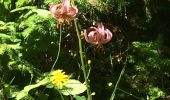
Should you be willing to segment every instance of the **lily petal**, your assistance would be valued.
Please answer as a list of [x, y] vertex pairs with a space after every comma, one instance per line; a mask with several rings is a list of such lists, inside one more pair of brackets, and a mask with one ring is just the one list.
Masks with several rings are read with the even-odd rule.
[[104, 44], [108, 42], [112, 39], [112, 32], [111, 34], [110, 30], [106, 29], [105, 32], [106, 36], [102, 43]]
[[112, 38], [112, 34], [110, 30], [104, 27], [104, 26], [101, 22], [97, 27], [96, 29], [96, 27], [90, 28], [84, 31], [85, 40], [89, 43], [95, 44], [96, 45], [105, 44], [109, 42]]
[[102, 33], [100, 34], [104, 35], [104, 28], [103, 23], [100, 23], [97, 28], [99, 33]]
[[49, 9], [49, 10], [51, 13], [53, 17], [58, 18], [62, 15], [60, 13], [62, 12], [60, 11], [62, 7], [62, 6], [61, 2], [60, 4], [58, 4], [55, 3], [51, 5]]
[[70, 7], [68, 13], [67, 14], [71, 19], [75, 17], [77, 15], [78, 11], [77, 7]]
[[58, 4], [55, 3], [51, 5], [49, 11], [51, 12], [52, 16], [56, 18], [58, 23], [59, 23], [59, 24], [64, 22], [66, 20], [67, 21], [71, 20], [77, 15], [78, 11], [77, 7], [73, 6], [70, 5], [70, 0], [63, 0], [63, 2]]
[[67, 13], [69, 10], [70, 5], [70, 1], [68, 0], [63, 0], [62, 5], [62, 9], [61, 7], [62, 11], [61, 9], [61, 14]]

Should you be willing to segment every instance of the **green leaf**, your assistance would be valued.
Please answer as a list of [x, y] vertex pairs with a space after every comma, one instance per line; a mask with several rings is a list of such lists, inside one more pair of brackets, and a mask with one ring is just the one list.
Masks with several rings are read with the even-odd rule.
[[53, 84], [50, 84], [46, 85], [46, 88], [54, 88], [54, 85]]
[[75, 96], [73, 97], [77, 100], [86, 100], [86, 97], [84, 96]]
[[35, 12], [40, 16], [45, 17], [43, 18], [48, 18], [50, 14], [51, 16], [51, 13], [47, 10], [39, 9], [34, 10], [32, 11]]
[[18, 8], [19, 7], [24, 6], [32, 2], [32, 0], [18, 0], [16, 3], [16, 7]]
[[160, 89], [158, 87], [150, 86], [149, 89], [149, 93], [150, 97], [149, 95], [149, 100], [155, 100], [161, 97], [164, 97], [165, 95], [165, 93]]
[[11, 2], [13, 1], [11, 0], [4, 0], [4, 5], [5, 9], [10, 9], [11, 8], [11, 4], [13, 4]]
[[61, 91], [60, 92], [64, 95], [76, 95], [84, 92], [85, 90], [86, 92], [86, 86], [79, 81], [77, 80], [72, 79], [70, 80], [69, 81], [65, 86], [65, 88], [61, 89]]
[[131, 44], [136, 48], [153, 48], [153, 43], [152, 42], [142, 43], [138, 41], [136, 41]]
[[17, 49], [21, 49], [22, 47], [16, 44], [0, 44], [0, 55], [1, 55], [6, 51], [12, 49], [16, 50]]
[[13, 49], [22, 49], [21, 45], [20, 47], [19, 44], [14, 44], [16, 45], [10, 44], [8, 44], [8, 48]]
[[51, 4], [55, 2], [55, 3], [59, 3], [63, 0], [44, 0], [44, 4], [50, 5]]
[[29, 36], [33, 36], [33, 34], [35, 39], [38, 34], [38, 38], [40, 34], [44, 34], [53, 33], [57, 30], [54, 29], [56, 29], [56, 25], [53, 20], [53, 18], [50, 13], [49, 11], [41, 9], [36, 9], [34, 10], [29, 11], [26, 15], [23, 16], [24, 20], [25, 19], [19, 26], [19, 28], [23, 30], [22, 34], [21, 32], [22, 35], [25, 39], [29, 37]]
[[9, 39], [11, 38], [11, 36], [1, 33], [0, 34], [0, 38]]
[[3, 55], [7, 48], [6, 45], [2, 44], [0, 44], [0, 55]]
[[41, 81], [36, 84], [32, 85], [29, 85], [25, 87], [24, 88], [23, 90], [15, 94], [17, 95], [15, 96], [16, 98], [16, 100], [19, 100], [23, 98], [28, 95], [28, 93], [29, 91], [42, 85], [46, 85], [49, 81], [48, 77], [45, 78]]
[[0, 21], [0, 22], [0, 27], [6, 24], [4, 23], [6, 22]]
[[26, 7], [17, 8], [10, 11], [12, 13], [17, 11], [28, 10], [26, 9], [30, 10], [37, 9], [37, 7], [33, 6], [24, 6]]

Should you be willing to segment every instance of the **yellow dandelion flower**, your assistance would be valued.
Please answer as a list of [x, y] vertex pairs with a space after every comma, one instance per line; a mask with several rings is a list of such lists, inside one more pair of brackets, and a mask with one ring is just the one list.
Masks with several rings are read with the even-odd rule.
[[60, 89], [62, 89], [63, 88], [66, 83], [67, 85], [67, 83], [69, 80], [70, 76], [69, 75], [65, 75], [65, 74], [66, 73], [61, 70], [57, 70], [52, 72], [50, 77], [50, 81]]

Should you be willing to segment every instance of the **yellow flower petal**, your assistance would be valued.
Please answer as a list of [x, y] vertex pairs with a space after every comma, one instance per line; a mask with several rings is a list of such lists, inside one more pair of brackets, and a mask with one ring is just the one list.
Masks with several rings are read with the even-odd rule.
[[50, 75], [52, 75], [50, 77], [50, 81], [59, 88], [62, 89], [63, 88], [66, 83], [67, 85], [67, 83], [69, 80], [70, 76], [65, 74], [66, 73], [61, 70], [55, 70], [57, 71], [53, 71]]

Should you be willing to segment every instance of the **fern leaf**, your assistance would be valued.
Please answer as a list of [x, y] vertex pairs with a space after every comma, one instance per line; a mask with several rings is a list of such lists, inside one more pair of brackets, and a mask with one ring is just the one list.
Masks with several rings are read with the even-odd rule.
[[0, 44], [0, 55], [3, 55], [4, 53], [5, 52], [11, 50], [11, 49], [16, 50], [23, 48], [22, 47], [18, 45], [14, 44]]
[[18, 0], [16, 3], [16, 7], [18, 8], [26, 5], [31, 3], [33, 1], [31, 0]]
[[26, 7], [22, 7], [14, 9], [10, 11], [11, 13], [19, 11], [27, 10], [31, 10], [36, 9], [38, 8], [34, 6], [24, 6]]
[[12, 2], [12, 0], [5, 0], [3, 1], [5, 9], [8, 9], [9, 10], [11, 6]]
[[1, 28], [4, 24], [5, 26], [5, 22], [1, 21], [0, 22], [0, 26]]

